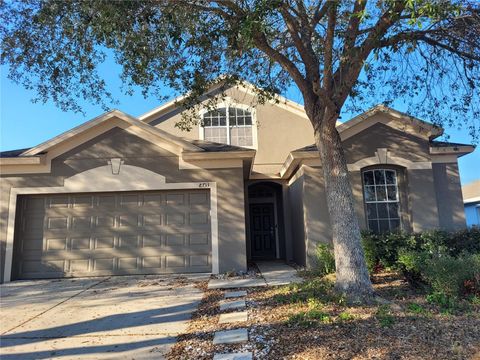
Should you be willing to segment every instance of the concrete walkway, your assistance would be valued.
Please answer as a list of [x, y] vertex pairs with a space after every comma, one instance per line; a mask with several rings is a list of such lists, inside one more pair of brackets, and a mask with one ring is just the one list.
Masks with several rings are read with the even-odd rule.
[[303, 281], [303, 279], [297, 275], [297, 271], [292, 267], [284, 263], [280, 262], [257, 262], [256, 264], [265, 280], [268, 286], [272, 286], [287, 285], [293, 283], [299, 283]]
[[299, 283], [303, 281], [303, 279], [297, 275], [296, 269], [282, 262], [256, 262], [257, 265], [261, 273], [262, 277], [252, 278], [238, 278], [216, 279], [211, 279], [208, 284], [208, 289], [223, 289], [246, 288], [256, 287], [273, 286], [286, 285], [292, 283]]
[[162, 359], [176, 341], [175, 337], [186, 330], [188, 321], [202, 298], [202, 291], [194, 286], [195, 278], [186, 285], [175, 280], [175, 275], [170, 276], [121, 276], [113, 277], [11, 282], [1, 286], [1, 322], [0, 351], [2, 360], [35, 359]]
[[263, 287], [268, 286], [263, 278], [242, 278], [238, 279], [232, 278], [234, 279], [211, 279], [208, 284], [208, 289], [225, 289], [244, 288], [259, 287]]

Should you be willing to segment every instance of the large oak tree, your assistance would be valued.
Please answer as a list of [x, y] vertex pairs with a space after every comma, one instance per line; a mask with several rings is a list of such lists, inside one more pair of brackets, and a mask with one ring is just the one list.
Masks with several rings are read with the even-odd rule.
[[[21, 2], [3, 2], [1, 19], [2, 63], [8, 65], [10, 78], [37, 92], [39, 100], [52, 99], [60, 108], [81, 111], [79, 99], [105, 104], [110, 94], [97, 69], [110, 53], [123, 68], [121, 75], [127, 90], [139, 85], [147, 95], [156, 94], [161, 98], [161, 85], [167, 85], [178, 93], [189, 92], [183, 104], [187, 108], [192, 108], [199, 96], [220, 80], [225, 87], [246, 79], [257, 86], [259, 100], [271, 99], [272, 93], [281, 92], [294, 84], [301, 92], [306, 113], [312, 124], [325, 178], [327, 202], [331, 220], [336, 266], [336, 288], [352, 300], [369, 301], [373, 294], [360, 242], [360, 229], [354, 209], [346, 162], [339, 134], [335, 125], [344, 106], [366, 105], [373, 99], [387, 102], [402, 98], [415, 108], [416, 114], [435, 122], [465, 120], [473, 134], [477, 126], [471, 121], [479, 116], [480, 8], [478, 1], [442, 0], [347, 0], [343, 1], [307, 0], [153, 0], [147, 1], [57, 0], [25, 0]], [[189, 129], [194, 118], [185, 117], [178, 126]]]

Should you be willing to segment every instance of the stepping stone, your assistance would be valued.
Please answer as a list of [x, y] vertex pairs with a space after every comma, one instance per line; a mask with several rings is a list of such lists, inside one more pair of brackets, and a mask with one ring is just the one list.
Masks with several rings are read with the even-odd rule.
[[244, 297], [248, 294], [247, 293], [246, 291], [233, 291], [225, 293], [225, 298], [227, 299], [229, 298]]
[[221, 300], [220, 303], [220, 311], [230, 310], [235, 309], [244, 309], [246, 306], [245, 300], [237, 300], [231, 301]]
[[248, 278], [246, 279], [211, 279], [208, 284], [208, 289], [226, 289], [241, 288], [260, 287], [264, 287], [268, 285], [263, 278]]
[[214, 345], [223, 344], [229, 344], [240, 343], [248, 341], [248, 331], [245, 327], [240, 329], [230, 330], [216, 332], [214, 336], [213, 343]]
[[240, 352], [242, 353], [237, 353], [219, 354], [215, 354], [213, 360], [252, 360], [253, 356], [252, 352]]
[[240, 312], [235, 312], [223, 314], [220, 315], [219, 322], [220, 324], [229, 323], [246, 322], [248, 318], [247, 311], [244, 311]]

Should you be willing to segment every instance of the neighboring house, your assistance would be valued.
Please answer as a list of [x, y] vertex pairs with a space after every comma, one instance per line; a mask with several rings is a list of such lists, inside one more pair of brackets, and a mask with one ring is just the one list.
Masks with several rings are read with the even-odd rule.
[[[246, 269], [247, 260], [282, 259], [309, 266], [314, 259], [316, 244], [331, 241], [331, 228], [327, 208], [320, 160], [315, 148], [312, 127], [301, 106], [280, 97], [280, 103], [259, 104], [251, 109], [254, 94], [246, 87], [233, 87], [226, 91], [227, 98], [212, 112], [202, 111], [203, 126], [197, 125], [189, 132], [182, 132], [174, 126], [181, 116], [182, 109], [175, 100], [136, 118], [115, 109], [33, 148], [1, 153], [0, 161], [2, 174], [0, 220], [2, 280], [95, 275], [203, 272], [215, 273]], [[384, 106], [378, 106], [338, 126], [344, 146], [359, 221], [362, 227], [377, 231], [400, 229], [418, 231], [434, 228], [462, 228], [465, 224], [457, 158], [475, 150], [472, 146], [434, 141], [442, 133], [442, 129]]]
[[480, 227], [480, 180], [476, 180], [462, 187], [463, 200], [464, 204], [466, 221], [468, 227], [475, 226]]

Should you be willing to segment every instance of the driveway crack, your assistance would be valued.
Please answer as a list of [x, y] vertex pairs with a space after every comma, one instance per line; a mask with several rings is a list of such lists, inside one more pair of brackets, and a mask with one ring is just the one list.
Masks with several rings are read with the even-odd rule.
[[102, 283], [103, 283], [111, 278], [112, 277], [108, 277], [104, 279], [95, 283], [65, 299], [45, 310], [37, 314], [26, 320], [18, 325], [17, 325], [12, 328], [7, 330], [0, 334], [1, 335], [5, 335], [10, 332], [16, 329], [37, 318], [57, 307], [74, 298], [85, 292]]

